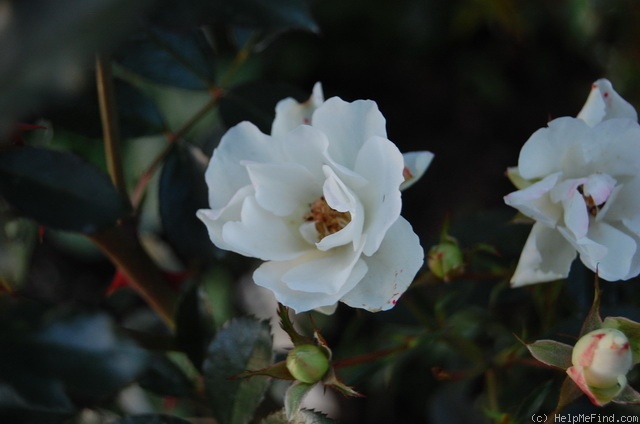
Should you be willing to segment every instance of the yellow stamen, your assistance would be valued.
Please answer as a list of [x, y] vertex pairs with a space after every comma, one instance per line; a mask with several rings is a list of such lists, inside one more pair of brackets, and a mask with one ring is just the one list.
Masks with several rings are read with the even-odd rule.
[[351, 216], [349, 212], [340, 212], [333, 209], [328, 205], [323, 195], [317, 199], [311, 204], [308, 212], [304, 215], [303, 219], [308, 222], [315, 222], [315, 227], [320, 240], [329, 235], [336, 233], [348, 225], [351, 220]]

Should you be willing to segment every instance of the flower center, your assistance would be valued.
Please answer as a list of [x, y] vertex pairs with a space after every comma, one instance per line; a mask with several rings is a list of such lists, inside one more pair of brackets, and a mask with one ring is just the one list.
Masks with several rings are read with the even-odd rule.
[[584, 184], [577, 187], [578, 192], [582, 195], [585, 201], [587, 208], [587, 210], [591, 216], [597, 216], [599, 211], [606, 204], [606, 200], [599, 204], [598, 205], [591, 195], [584, 195]]
[[315, 228], [318, 234], [320, 240], [327, 236], [337, 232], [344, 228], [351, 220], [351, 216], [349, 212], [340, 212], [330, 207], [323, 196], [317, 199], [311, 204], [308, 212], [304, 215], [303, 219], [307, 222], [315, 222]]

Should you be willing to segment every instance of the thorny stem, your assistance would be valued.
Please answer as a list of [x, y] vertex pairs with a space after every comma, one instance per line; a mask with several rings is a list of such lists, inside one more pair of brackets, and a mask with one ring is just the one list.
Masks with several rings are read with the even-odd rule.
[[223, 91], [219, 89], [212, 89], [212, 98], [176, 132], [166, 134], [168, 143], [160, 153], [146, 169], [138, 180], [131, 196], [131, 201], [135, 211], [139, 207], [145, 192], [147, 186], [157, 168], [162, 164], [171, 150], [175, 142], [180, 139], [201, 119], [216, 106], [223, 94]]
[[177, 296], [169, 287], [163, 275], [159, 269], [146, 253], [133, 232], [129, 233], [122, 225], [87, 235], [126, 276], [131, 286], [161, 318], [171, 330], [175, 329], [174, 315], [177, 305]]
[[260, 36], [254, 34], [236, 54], [232, 64], [222, 78], [219, 87], [213, 87], [210, 89], [211, 93], [211, 99], [176, 132], [167, 134], [167, 139], [168, 143], [164, 150], [155, 158], [147, 168], [139, 179], [131, 195], [131, 200], [134, 210], [137, 210], [141, 203], [147, 186], [157, 168], [162, 164], [171, 150], [173, 144], [181, 138], [210, 111], [216, 106], [225, 92], [225, 87], [227, 87], [232, 77], [249, 57]]
[[112, 76], [110, 58], [99, 53], [96, 57], [96, 80], [100, 113], [102, 125], [107, 167], [113, 183], [120, 194], [126, 197], [126, 187], [123, 170], [120, 146], [119, 131], [115, 101], [115, 96]]
[[176, 132], [167, 134], [168, 144], [147, 168], [139, 179], [133, 192], [131, 198], [134, 210], [137, 210], [141, 202], [148, 184], [155, 171], [163, 162], [171, 150], [174, 143], [180, 139], [211, 110], [215, 107], [225, 92], [225, 87], [227, 87], [234, 75], [242, 65], [250, 56], [251, 51], [255, 46], [260, 36], [258, 33], [248, 40], [245, 44], [237, 53], [231, 65], [222, 78], [219, 86], [210, 88], [212, 98]]
[[[176, 296], [169, 288], [161, 272], [142, 247], [135, 233], [128, 233], [123, 225], [119, 225], [87, 235], [128, 278], [130, 284], [136, 291], [172, 330], [176, 327], [173, 316], [176, 308]], [[102, 124], [107, 165], [108, 170], [115, 187], [125, 198], [127, 194], [121, 156], [118, 124], [110, 62], [107, 56], [97, 55], [96, 60], [96, 76], [99, 106]]]

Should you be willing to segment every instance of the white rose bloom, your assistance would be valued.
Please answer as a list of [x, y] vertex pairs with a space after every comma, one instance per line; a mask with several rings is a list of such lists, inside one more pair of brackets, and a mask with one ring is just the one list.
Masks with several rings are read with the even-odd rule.
[[265, 135], [249, 122], [240, 123], [227, 132], [214, 152], [205, 176], [209, 189], [210, 209], [198, 210], [198, 216], [206, 225], [213, 243], [221, 248], [266, 261], [253, 273], [254, 282], [272, 291], [279, 302], [299, 312], [315, 309], [331, 314], [339, 300], [353, 307], [376, 311], [390, 309], [409, 285], [423, 263], [423, 250], [409, 223], [400, 216], [401, 206], [400, 186], [407, 177], [420, 178], [433, 156], [430, 152], [418, 152], [404, 159], [396, 146], [387, 139], [384, 118], [373, 101], [346, 102], [336, 97], [324, 101], [321, 86], [317, 84], [310, 99], [301, 105], [291, 98], [278, 102], [271, 135]]
[[625, 280], [640, 274], [640, 177], [640, 128], [634, 108], [618, 95], [607, 80], [602, 79], [594, 83], [589, 98], [577, 118], [565, 117], [553, 120], [532, 135], [521, 150], [517, 167], [509, 170], [510, 177], [519, 190], [504, 197], [505, 202], [536, 221], [525, 245], [511, 283], [517, 286], [549, 281], [567, 277], [572, 262], [578, 254], [585, 265], [607, 281]]

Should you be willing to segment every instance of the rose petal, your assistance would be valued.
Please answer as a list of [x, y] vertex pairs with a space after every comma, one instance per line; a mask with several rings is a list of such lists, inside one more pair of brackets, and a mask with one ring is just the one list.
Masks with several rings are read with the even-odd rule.
[[261, 208], [254, 197], [247, 197], [243, 203], [241, 213], [241, 221], [227, 222], [222, 229], [222, 236], [227, 245], [231, 246], [233, 250], [248, 256], [259, 258], [263, 260], [289, 260], [301, 256], [311, 247], [301, 236], [296, 225], [286, 225], [286, 221]]
[[403, 179], [402, 171], [404, 167], [404, 161], [402, 155], [394, 144], [388, 140], [378, 137], [373, 137], [365, 142], [356, 160], [355, 171], [369, 181], [367, 185], [357, 191], [366, 213], [363, 231], [368, 235], [363, 252], [368, 257], [376, 252], [390, 226], [396, 222], [400, 214], [402, 205], [399, 187]]
[[205, 174], [205, 179], [209, 187], [209, 201], [211, 209], [218, 209], [225, 206], [239, 189], [251, 183], [245, 167], [242, 163], [249, 161], [258, 162], [273, 162], [278, 154], [277, 150], [273, 148], [271, 137], [261, 133], [256, 126], [248, 122], [242, 122], [229, 130], [222, 138], [219, 145], [215, 150]]
[[589, 179], [585, 178], [565, 180], [556, 185], [550, 192], [551, 201], [555, 203], [561, 203], [563, 207], [563, 216], [564, 226], [572, 233], [570, 239], [577, 240], [584, 238], [588, 231], [590, 221], [588, 208], [583, 195], [579, 192], [579, 188], [584, 186]]
[[[587, 139], [591, 138], [590, 129], [583, 121], [575, 118], [563, 117], [549, 122], [547, 128], [542, 128], [536, 131], [523, 146], [520, 153], [518, 163], [518, 169], [522, 177], [528, 180], [540, 178], [561, 171], [565, 172], [579, 166], [584, 166], [584, 161], [580, 152], [580, 143]], [[576, 177], [571, 174], [567, 177]]]
[[367, 100], [360, 100], [350, 103], [346, 102], [339, 98], [334, 97], [323, 103], [315, 112], [312, 117], [313, 127], [320, 129], [327, 137], [329, 141], [329, 154], [335, 161], [349, 169], [354, 169], [355, 160], [364, 142], [374, 136], [386, 138], [386, 122], [375, 102]]
[[[222, 236], [222, 230], [224, 225], [230, 221], [239, 221], [243, 203], [246, 198], [254, 193], [254, 188], [249, 185], [242, 188], [236, 192], [227, 205], [222, 208], [214, 210], [208, 209], [202, 209], [197, 211], [196, 215], [206, 226], [211, 240], [218, 248], [228, 250], [234, 250], [232, 246], [225, 241]], [[246, 252], [237, 252], [248, 256], [250, 255]]]
[[636, 253], [637, 245], [633, 238], [616, 228], [604, 222], [601, 222], [592, 224], [587, 235], [588, 240], [600, 246], [606, 247], [606, 254], [599, 258], [600, 252], [593, 253], [590, 243], [579, 241], [578, 249], [582, 262], [593, 271], [598, 271], [600, 277], [608, 281], [615, 281], [627, 279], [632, 259]]
[[584, 184], [583, 192], [585, 196], [590, 196], [593, 198], [595, 205], [600, 205], [606, 202], [613, 191], [617, 183], [614, 178], [607, 174], [597, 173], [599, 174], [593, 174], [589, 176]]
[[354, 271], [354, 269], [359, 262], [365, 263], [360, 257], [362, 252], [354, 251], [347, 246], [341, 246], [333, 249], [327, 252], [316, 251], [314, 256], [307, 256], [305, 261], [296, 264], [283, 274], [281, 278], [292, 290], [333, 295], [344, 291], [344, 286]]
[[511, 280], [512, 287], [518, 287], [526, 285], [557, 280], [568, 276], [571, 265], [576, 256], [576, 251], [556, 230], [538, 222], [534, 224], [530, 234], [526, 242], [514, 274]]
[[343, 183], [329, 166], [325, 166], [324, 169], [327, 178], [323, 186], [323, 194], [328, 205], [333, 209], [342, 212], [349, 212], [351, 220], [343, 229], [337, 232], [326, 236], [316, 244], [319, 250], [325, 251], [349, 243], [353, 243], [353, 250], [362, 251], [361, 242], [365, 215], [363, 206], [361, 202], [349, 188]]
[[312, 94], [310, 98], [304, 102], [300, 103], [292, 98], [287, 98], [278, 102], [276, 106], [276, 113], [274, 121], [272, 125], [271, 135], [278, 138], [286, 135], [287, 133], [300, 125], [310, 125], [313, 113], [323, 102], [324, 98], [321, 83], [318, 82], [314, 85]]
[[325, 177], [322, 169], [323, 165], [332, 162], [328, 155], [328, 149], [329, 143], [325, 135], [319, 130], [307, 125], [302, 125], [287, 133], [282, 139], [282, 148], [284, 157], [290, 162], [298, 164], [303, 167], [309, 172], [322, 184]]
[[433, 153], [426, 151], [419, 151], [417, 152], [403, 153], [404, 165], [407, 172], [404, 172], [405, 180], [401, 183], [400, 188], [402, 192], [417, 182], [423, 175], [433, 159], [434, 155]]
[[267, 164], [253, 163], [246, 166], [252, 183], [255, 189], [255, 196], [258, 203], [261, 207], [278, 216], [288, 216], [295, 212], [301, 213], [300, 219], [302, 219], [301, 209], [311, 203], [317, 198], [321, 196], [321, 187], [308, 170], [298, 164], [292, 163], [271, 163]]
[[606, 173], [616, 178], [620, 176], [631, 176], [636, 177], [640, 171], [640, 125], [635, 121], [624, 119], [611, 119], [596, 125], [591, 131], [591, 136], [581, 143], [583, 154], [588, 166], [582, 171], [586, 175], [594, 173]]
[[334, 303], [336, 304], [314, 308], [314, 310], [323, 314], [328, 315], [332, 315], [336, 310], [338, 306], [338, 303]]
[[515, 191], [504, 197], [505, 203], [517, 209], [526, 215], [540, 222], [552, 227], [556, 224], [562, 215], [562, 211], [559, 205], [551, 201], [550, 192], [555, 186], [561, 177], [561, 173], [555, 173], [521, 190]]
[[609, 80], [605, 79], [599, 79], [593, 84], [587, 100], [581, 111], [578, 113], [577, 117], [583, 120], [590, 126], [594, 126], [602, 121], [614, 118], [627, 118], [637, 122], [637, 114], [634, 108], [614, 90]]
[[357, 286], [342, 298], [343, 302], [353, 307], [364, 308], [373, 312], [390, 309], [394, 306], [398, 299], [406, 290], [423, 264], [424, 254], [417, 235], [413, 231], [411, 226], [404, 218], [399, 217], [397, 221], [390, 227], [377, 252], [369, 257], [364, 257], [368, 267], [368, 272]]
[[310, 257], [315, 257], [315, 252], [293, 261], [279, 262], [267, 262], [263, 264], [254, 272], [253, 277], [256, 284], [271, 290], [275, 295], [278, 302], [293, 309], [297, 313], [320, 308], [329, 308], [336, 304], [344, 294], [353, 288], [360, 281], [367, 271], [367, 267], [364, 261], [357, 261], [347, 279], [340, 290], [332, 294], [294, 290], [287, 284], [283, 281], [283, 277], [291, 268], [303, 263]]

